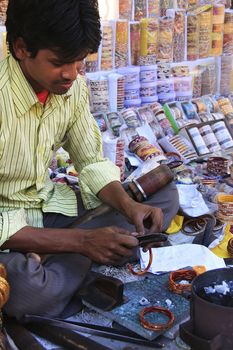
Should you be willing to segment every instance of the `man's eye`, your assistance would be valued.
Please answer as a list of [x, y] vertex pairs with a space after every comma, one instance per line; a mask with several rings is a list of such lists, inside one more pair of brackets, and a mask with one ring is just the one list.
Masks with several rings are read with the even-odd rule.
[[52, 62], [52, 65], [56, 67], [61, 67], [63, 64], [59, 62]]

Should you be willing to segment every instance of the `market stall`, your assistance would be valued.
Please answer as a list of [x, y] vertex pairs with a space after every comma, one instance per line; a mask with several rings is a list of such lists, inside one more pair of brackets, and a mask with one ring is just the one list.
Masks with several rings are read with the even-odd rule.
[[[215, 305], [228, 308], [227, 319], [232, 315], [233, 275], [225, 277], [225, 272], [215, 280], [203, 279], [201, 292], [192, 281], [200, 279], [211, 271], [233, 265], [233, 66], [233, 11], [231, 1], [177, 0], [120, 0], [113, 5], [110, 20], [102, 7], [108, 3], [100, 2], [100, 9], [104, 17], [101, 22], [102, 40], [98, 52], [87, 56], [84, 63], [84, 74], [88, 86], [91, 112], [99, 127], [103, 142], [103, 153], [120, 168], [122, 185], [128, 184], [128, 194], [140, 203], [170, 182], [175, 181], [179, 192], [180, 210], [166, 231], [157, 235], [147, 235], [139, 238], [140, 254], [138, 261], [121, 268], [93, 267], [107, 277], [92, 284], [83, 294], [83, 301], [88, 310], [94, 310], [96, 314], [119, 324], [132, 333], [117, 333], [118, 339], [128, 344], [130, 341], [145, 347], [162, 347], [162, 343], [166, 344], [166, 349], [215, 349], [216, 341], [220, 349], [231, 350], [233, 339], [222, 329], [220, 335], [210, 329], [206, 333], [199, 329], [198, 322], [190, 311], [190, 294], [194, 293], [196, 305], [200, 297]], [[65, 183], [79, 188], [79, 175], [64, 148], [59, 148], [54, 155], [53, 161], [48, 170], [52, 181]], [[4, 27], [6, 4], [2, 2], [0, 17], [2, 24], [0, 28], [0, 44], [1, 59], [7, 55], [6, 34]], [[46, 335], [46, 328], [39, 333], [37, 323], [54, 326], [60, 326], [46, 319], [29, 317], [29, 329], [40, 336]], [[224, 297], [224, 304], [208, 296], [216, 293]], [[56, 341], [56, 331], [50, 340]], [[109, 333], [109, 338], [115, 339], [113, 333]], [[98, 215], [99, 208], [91, 215]]]

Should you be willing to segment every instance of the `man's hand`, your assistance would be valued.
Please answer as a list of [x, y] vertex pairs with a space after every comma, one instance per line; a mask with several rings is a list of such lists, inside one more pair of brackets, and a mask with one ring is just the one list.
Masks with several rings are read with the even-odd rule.
[[118, 227], [112, 226], [110, 227], [99, 228], [91, 230], [87, 230], [83, 236], [83, 240], [82, 244], [83, 248], [83, 254], [84, 254], [94, 261], [102, 264], [121, 265], [127, 261], [132, 256], [133, 252], [133, 248], [137, 247], [139, 242], [135, 237], [138, 234], [134, 233], [130, 233], [129, 231]]
[[160, 232], [162, 228], [163, 222], [163, 214], [161, 209], [157, 208], [147, 205], [139, 203], [135, 201], [131, 198], [129, 196], [123, 188], [120, 183], [115, 181], [107, 185], [98, 193], [98, 197], [105, 203], [109, 205], [117, 210], [128, 219], [129, 222], [135, 226], [136, 230], [139, 234], [144, 234], [145, 228], [149, 229], [150, 233]]
[[144, 234], [146, 227], [149, 231], [149, 233], [152, 233], [161, 232], [163, 223], [163, 214], [161, 209], [157, 208], [147, 205], [135, 202], [131, 202], [127, 207], [125, 214], [125, 215], [128, 219], [130, 223], [135, 225], [136, 231], [140, 234]]

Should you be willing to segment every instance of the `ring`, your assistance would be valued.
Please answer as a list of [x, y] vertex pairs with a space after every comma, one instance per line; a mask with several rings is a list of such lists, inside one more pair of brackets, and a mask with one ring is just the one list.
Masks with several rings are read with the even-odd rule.
[[[145, 328], [151, 330], [158, 331], [162, 331], [167, 329], [170, 328], [173, 323], [175, 319], [175, 318], [171, 311], [167, 309], [162, 307], [153, 306], [151, 307], [147, 307], [141, 310], [139, 314], [139, 317], [141, 325]], [[167, 323], [159, 324], [155, 324], [151, 323], [145, 319], [145, 315], [149, 313], [160, 313], [165, 315], [169, 318], [168, 319]]]

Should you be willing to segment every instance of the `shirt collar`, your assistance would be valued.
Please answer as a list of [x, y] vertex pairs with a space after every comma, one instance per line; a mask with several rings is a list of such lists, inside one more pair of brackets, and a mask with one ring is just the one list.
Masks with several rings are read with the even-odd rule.
[[[36, 104], [36, 103], [40, 103], [36, 94], [27, 80], [23, 73], [19, 64], [17, 60], [15, 60], [11, 55], [8, 57], [9, 61], [9, 75], [11, 83], [12, 93], [13, 100], [16, 108], [16, 116], [20, 117], [30, 110], [32, 106]], [[72, 94], [70, 90], [68, 92], [62, 95], [57, 95], [51, 94], [52, 101], [53, 101], [56, 107], [61, 106]], [[20, 103], [17, 102], [20, 101]]]

